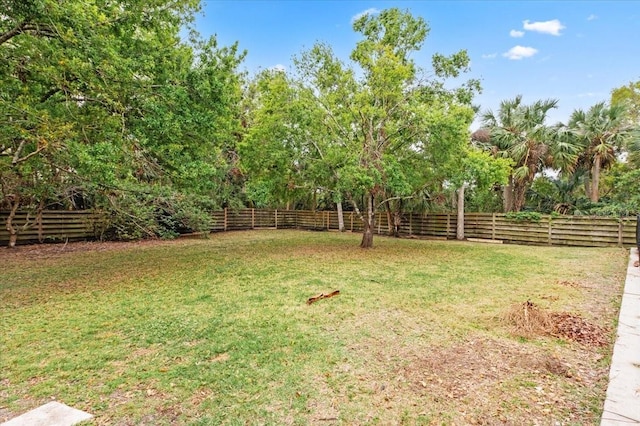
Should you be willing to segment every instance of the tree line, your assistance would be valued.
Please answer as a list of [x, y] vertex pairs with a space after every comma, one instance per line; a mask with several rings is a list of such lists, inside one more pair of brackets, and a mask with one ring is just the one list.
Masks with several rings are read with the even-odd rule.
[[[586, 212], [637, 213], [640, 196], [624, 196], [630, 185], [638, 186], [637, 126], [637, 84], [618, 89], [611, 104], [598, 104], [586, 112], [576, 111], [567, 125], [546, 125], [546, 113], [558, 103], [553, 100], [524, 105], [520, 97], [504, 102], [496, 113], [483, 111], [472, 102], [482, 88], [476, 79], [463, 80], [471, 62], [465, 50], [447, 56], [435, 53], [428, 68], [416, 63], [412, 55], [420, 50], [430, 30], [426, 20], [395, 8], [355, 20], [353, 30], [361, 36], [347, 61], [339, 59], [328, 44], [319, 43], [295, 56], [293, 71], [265, 70], [252, 77], [239, 70], [245, 54], [237, 45], [219, 46], [215, 37], [204, 39], [193, 29], [193, 20], [200, 7], [199, 0], [90, 0], [82, 3], [47, 0], [0, 0], [0, 208], [10, 212], [6, 226], [12, 236], [18, 232], [11, 219], [17, 210], [70, 209], [98, 209], [109, 215], [110, 238], [172, 237], [183, 231], [207, 229], [210, 210], [223, 207], [332, 208], [353, 210], [365, 224], [361, 247], [372, 246], [375, 211], [386, 211], [393, 234], [398, 231], [403, 211], [452, 210], [466, 202], [467, 208], [483, 211], [555, 210], [564, 213]], [[483, 129], [472, 136], [468, 128], [477, 114], [483, 114]], [[553, 177], [543, 175], [548, 168], [560, 171]]]

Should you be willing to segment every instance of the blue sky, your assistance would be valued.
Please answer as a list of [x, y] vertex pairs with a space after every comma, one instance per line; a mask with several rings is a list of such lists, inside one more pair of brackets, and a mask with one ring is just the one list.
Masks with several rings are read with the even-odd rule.
[[413, 56], [419, 65], [428, 70], [432, 53], [451, 54], [466, 48], [472, 61], [469, 77], [481, 79], [483, 93], [474, 100], [483, 110], [497, 109], [501, 100], [510, 99], [521, 93], [526, 103], [548, 98], [558, 99], [559, 107], [550, 114], [549, 124], [566, 120], [575, 108], [587, 109], [596, 102], [609, 100], [612, 89], [640, 79], [640, 1], [420, 1], [258, 0], [203, 0], [203, 14], [197, 17], [196, 28], [204, 36], [216, 35], [221, 45], [229, 45], [237, 41], [248, 53], [243, 66], [251, 75], [259, 70], [278, 66], [290, 70], [292, 57], [320, 41], [330, 44], [338, 56], [345, 60], [359, 38], [350, 26], [354, 16], [367, 11], [373, 13], [391, 7], [397, 7], [424, 18], [430, 26], [430, 32], [422, 50]]

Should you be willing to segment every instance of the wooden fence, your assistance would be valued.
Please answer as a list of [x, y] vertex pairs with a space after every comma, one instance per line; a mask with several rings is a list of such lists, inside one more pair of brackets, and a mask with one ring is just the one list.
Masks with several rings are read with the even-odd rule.
[[[97, 238], [103, 228], [104, 218], [101, 214], [90, 211], [64, 211], [46, 210], [40, 214], [25, 212], [17, 212], [13, 220], [13, 224], [18, 231], [18, 244], [40, 242], [76, 241]], [[10, 212], [0, 210], [0, 245], [6, 245], [9, 240], [9, 234], [6, 228], [6, 221]]]
[[[636, 246], [636, 218], [619, 218], [568, 216], [543, 216], [538, 222], [519, 222], [509, 218], [504, 214], [466, 213], [465, 218], [465, 237], [501, 241], [507, 243], [538, 245], [561, 245], [595, 247], [617, 246], [622, 247]], [[255, 209], [226, 210], [212, 212], [210, 230], [214, 232], [270, 228], [275, 229], [298, 229], [322, 231], [338, 230], [338, 216], [336, 211], [302, 211]], [[87, 211], [45, 211], [39, 216], [22, 212], [17, 214], [14, 222], [19, 230], [18, 243], [68, 241], [98, 238], [105, 222], [100, 214]], [[400, 235], [448, 239], [456, 238], [457, 215], [453, 214], [424, 214], [408, 213], [401, 216]], [[347, 231], [362, 232], [363, 224], [354, 212], [344, 212], [344, 224]], [[386, 213], [377, 213], [375, 233], [388, 234], [388, 222]], [[9, 237], [6, 227], [7, 212], [0, 212], [0, 245], [6, 245]]]

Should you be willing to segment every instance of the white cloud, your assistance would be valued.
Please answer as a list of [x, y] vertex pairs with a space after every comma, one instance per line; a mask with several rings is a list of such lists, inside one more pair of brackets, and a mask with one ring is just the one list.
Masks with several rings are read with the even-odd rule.
[[561, 30], [566, 28], [559, 20], [555, 19], [550, 21], [538, 22], [531, 22], [528, 20], [523, 21], [523, 27], [525, 30], [538, 32], [552, 35], [557, 36], [561, 35], [560, 32]]
[[594, 14], [592, 14], [587, 17], [587, 21], [592, 21], [598, 18], [598, 16]]
[[538, 51], [537, 49], [530, 47], [526, 47], [518, 45], [512, 48], [508, 51], [502, 54], [510, 60], [518, 60], [534, 56]]
[[273, 66], [268, 69], [281, 72], [286, 72], [286, 68], [284, 65], [280, 64], [277, 64]]
[[515, 30], [511, 30], [509, 34], [510, 34], [511, 37], [518, 38], [523, 37], [525, 33], [522, 31]]
[[576, 96], [579, 98], [594, 98], [602, 95], [601, 93], [591, 92], [584, 92], [586, 93], [581, 93]]
[[380, 13], [379, 9], [373, 8], [369, 8], [355, 15], [350, 19], [352, 23], [364, 16], [367, 15], [374, 15]]
[[490, 54], [483, 54], [480, 56], [484, 59], [492, 59], [497, 57], [497, 53], [492, 53]]

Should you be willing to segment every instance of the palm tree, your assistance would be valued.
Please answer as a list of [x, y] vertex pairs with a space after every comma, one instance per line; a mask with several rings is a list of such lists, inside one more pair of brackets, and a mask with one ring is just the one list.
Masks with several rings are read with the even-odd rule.
[[587, 177], [585, 181], [585, 188], [588, 196], [592, 202], [599, 202], [599, 182], [602, 171], [610, 168], [617, 160], [626, 142], [633, 137], [632, 127], [627, 119], [627, 107], [622, 104], [616, 104], [609, 106], [603, 101], [594, 105], [586, 112], [580, 109], [575, 110], [572, 114], [568, 126], [577, 141], [582, 147], [582, 152], [578, 157], [575, 165], [575, 169], [581, 169], [587, 172]]
[[522, 96], [518, 95], [515, 99], [502, 101], [496, 115], [491, 110], [482, 115], [483, 126], [490, 132], [490, 142], [493, 152], [498, 156], [512, 159], [513, 167], [509, 182], [504, 189], [504, 211], [520, 211], [524, 205], [526, 193], [536, 175], [546, 167], [566, 168], [571, 164], [575, 164], [576, 154], [576, 145], [561, 132], [561, 128], [557, 126], [553, 128], [545, 125], [548, 112], [557, 106], [557, 100], [550, 99], [537, 101], [530, 105], [522, 105]]

